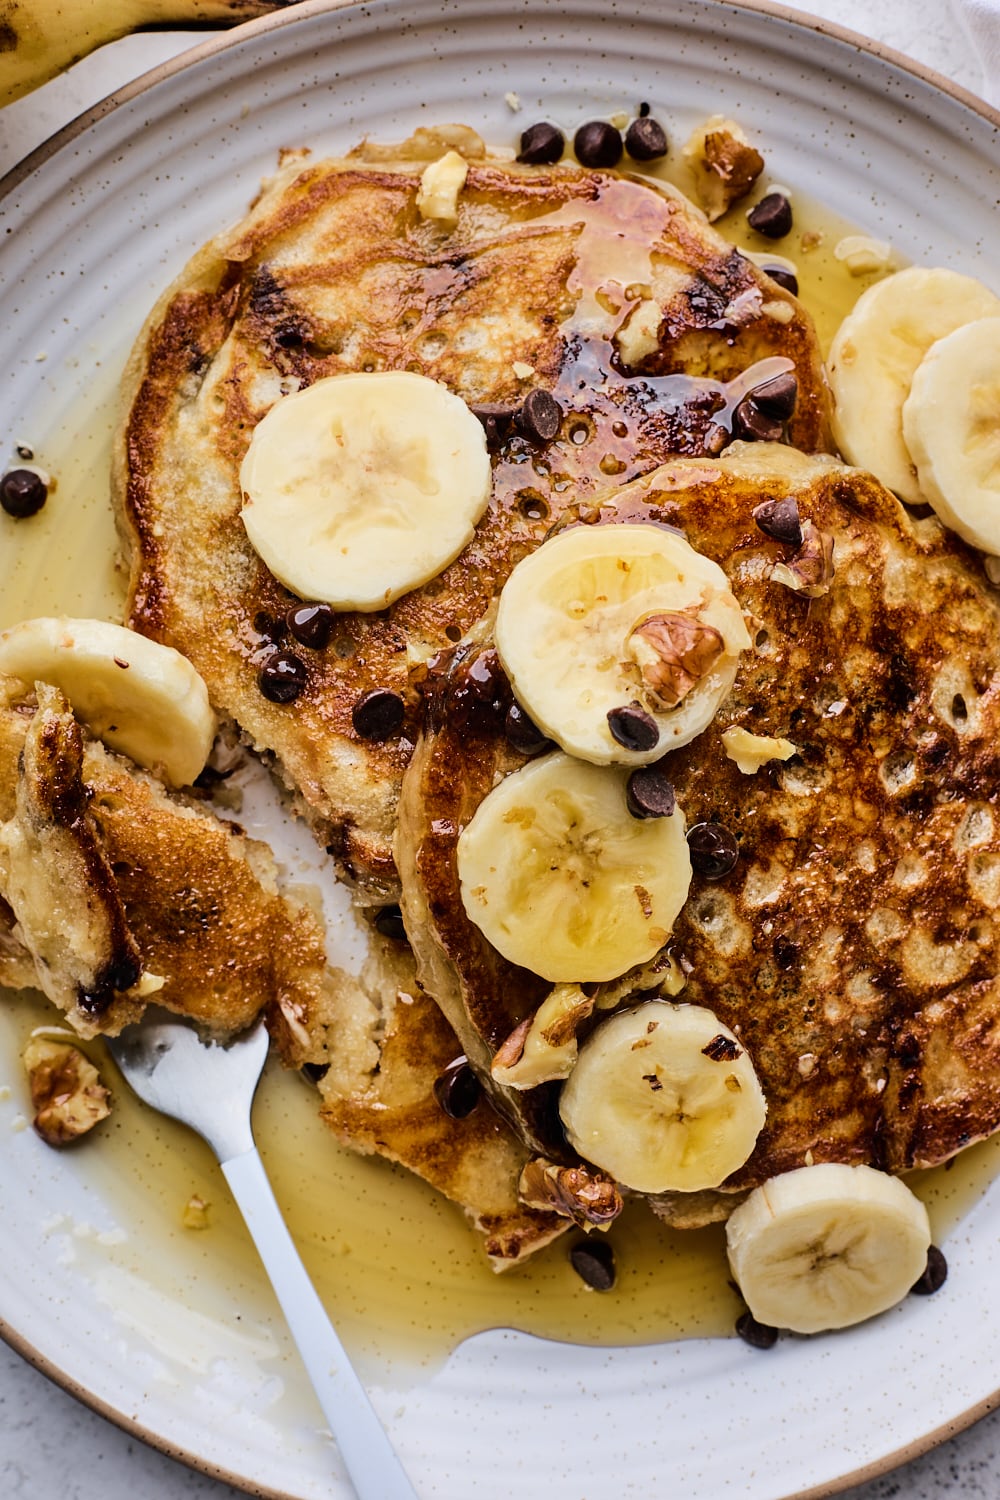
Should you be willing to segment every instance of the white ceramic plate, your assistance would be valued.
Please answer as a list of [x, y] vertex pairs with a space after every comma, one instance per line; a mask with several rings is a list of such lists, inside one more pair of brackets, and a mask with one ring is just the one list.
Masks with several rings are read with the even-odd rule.
[[[382, 0], [348, 8], [312, 3], [204, 48], [183, 66], [162, 69], [38, 153], [5, 184], [0, 342], [0, 458], [22, 439], [60, 453], [63, 508], [107, 526], [98, 460], [107, 431], [106, 401], [129, 344], [153, 298], [201, 242], [244, 209], [281, 145], [340, 151], [363, 135], [397, 139], [421, 123], [462, 119], [502, 142], [537, 115], [573, 122], [647, 101], [677, 131], [713, 111], [732, 113], [766, 146], [770, 177], [812, 190], [834, 211], [897, 245], [906, 258], [949, 264], [997, 283], [990, 259], [1000, 187], [997, 118], [846, 37], [777, 10], [695, 0], [642, 8], [603, 0]], [[440, 1370], [406, 1382], [376, 1350], [366, 1362], [376, 1401], [421, 1495], [449, 1500], [505, 1500], [514, 1492], [571, 1500], [670, 1493], [763, 1500], [823, 1494], [916, 1452], [988, 1408], [1000, 1383], [1000, 1324], [985, 1313], [1000, 1229], [1000, 1192], [989, 1192], [971, 1208], [947, 1242], [951, 1273], [946, 1291], [845, 1334], [809, 1341], [786, 1338], [766, 1357], [731, 1339], [609, 1350], [570, 1347], [497, 1332], [463, 1345]], [[24, 1014], [4, 1011], [0, 1026], [0, 1127], [5, 1141], [0, 1163], [0, 1316], [8, 1338], [96, 1406], [170, 1451], [259, 1493], [310, 1500], [349, 1493], [252, 1264], [191, 1245], [148, 1195], [165, 1158], [141, 1139], [132, 1158], [48, 1153], [23, 1126], [24, 1095], [14, 1061]], [[105, 581], [80, 576], [54, 506], [30, 560], [9, 528], [0, 536], [0, 581], [48, 609], [98, 596]], [[512, 89], [524, 108], [515, 119], [503, 97]]]

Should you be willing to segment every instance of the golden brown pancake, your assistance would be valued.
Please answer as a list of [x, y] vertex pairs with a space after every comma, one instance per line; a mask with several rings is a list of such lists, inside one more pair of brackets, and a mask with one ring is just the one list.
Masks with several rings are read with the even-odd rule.
[[[744, 655], [732, 694], [704, 734], [663, 760], [688, 824], [720, 823], [739, 840], [739, 863], [720, 880], [696, 873], [669, 950], [689, 973], [682, 999], [707, 1006], [738, 1035], [752, 1057], [768, 1103], [768, 1120], [749, 1161], [713, 1194], [669, 1195], [655, 1204], [664, 1215], [687, 1225], [724, 1215], [739, 1196], [771, 1176], [811, 1162], [871, 1163], [891, 1172], [936, 1164], [1000, 1127], [1000, 821], [1000, 603], [979, 557], [930, 518], [917, 520], [871, 477], [823, 456], [813, 458], [769, 444], [736, 444], [718, 460], [678, 460], [608, 495], [579, 518], [594, 525], [641, 519], [673, 525], [725, 570], [748, 618], [754, 646]], [[513, 1027], [537, 1007], [548, 986], [500, 957], [466, 917], [459, 894], [455, 852], [458, 833], [499, 776], [523, 762], [502, 737], [510, 689], [487, 646], [457, 651], [430, 680], [428, 727], [405, 779], [398, 852], [407, 919], [421, 978], [441, 1004], [481, 1072]], [[794, 496], [801, 517], [833, 540], [834, 575], [827, 592], [811, 598], [771, 576], [775, 565], [796, 563], [796, 548], [763, 534], [751, 512], [762, 500]], [[557, 1084], [518, 1094], [491, 1083], [494, 1097], [528, 1142], [559, 1160], [569, 1159], [556, 1122]], [[726, 754], [721, 733], [732, 726], [793, 741], [795, 757], [744, 775]], [[488, 677], [492, 690], [470, 699], [470, 683]]]
[[[413, 672], [483, 619], [511, 569], [565, 511], [617, 475], [624, 483], [676, 453], [700, 454], [728, 442], [738, 398], [758, 381], [794, 369], [799, 393], [787, 440], [809, 451], [829, 446], [827, 391], [812, 323], [798, 303], [710, 228], [702, 214], [668, 187], [610, 172], [522, 167], [487, 156], [471, 132], [457, 132], [471, 163], [453, 231], [422, 218], [416, 205], [421, 170], [444, 150], [448, 135], [418, 131], [419, 140], [396, 152], [366, 148], [337, 161], [287, 160], [244, 222], [200, 251], [155, 307], [127, 369], [114, 481], [119, 519], [131, 564], [129, 623], [184, 652], [205, 678], [215, 707], [236, 721], [251, 744], [271, 757], [340, 867], [369, 901], [392, 899], [398, 888], [391, 847], [401, 780], [421, 725]], [[255, 427], [280, 396], [339, 372], [408, 368], [443, 382], [475, 407], [492, 406], [494, 496], [472, 542], [438, 577], [377, 614], [342, 613], [325, 650], [300, 648], [284, 634], [283, 616], [294, 601], [252, 550], [240, 519], [239, 467]], [[358, 738], [351, 716], [358, 699], [375, 688], [397, 692], [407, 707], [402, 733], [380, 743]], [[294, 703], [278, 706], [261, 696], [257, 672], [279, 644], [302, 656], [308, 683]], [[554, 441], [537, 442], [512, 417], [536, 387], [556, 396], [563, 418]], [[644, 301], [656, 307], [651, 348], [629, 343], [626, 326]]]

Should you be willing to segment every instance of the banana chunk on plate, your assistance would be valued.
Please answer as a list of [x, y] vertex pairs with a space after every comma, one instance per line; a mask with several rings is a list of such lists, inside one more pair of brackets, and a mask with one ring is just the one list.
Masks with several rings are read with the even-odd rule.
[[977, 280], [948, 269], [911, 267], [891, 275], [866, 290], [838, 329], [831, 346], [828, 369], [835, 402], [833, 426], [835, 441], [847, 461], [872, 473], [906, 502], [917, 504], [924, 498], [903, 428], [903, 409], [917, 368], [931, 346], [967, 323], [1000, 315], [1000, 299]]
[[999, 316], [968, 323], [934, 344], [917, 369], [903, 409], [903, 427], [906, 443], [917, 469], [920, 489], [943, 523], [972, 545], [992, 555], [1000, 554], [1000, 320]]
[[518, 699], [539, 728], [566, 752], [597, 765], [643, 765], [692, 740], [707, 727], [733, 686], [741, 651], [751, 644], [742, 611], [721, 568], [668, 528], [646, 522], [578, 526], [557, 534], [516, 566], [501, 593], [495, 631], [496, 648]]
[[457, 854], [462, 901], [469, 918], [505, 958], [555, 983], [610, 980], [649, 960], [664, 946], [688, 892], [692, 872], [682, 811], [656, 819], [634, 819], [627, 809], [625, 771], [598, 768], [556, 751], [513, 772], [488, 794], [458, 839]]
[[483, 426], [464, 402], [440, 383], [411, 371], [334, 374], [279, 400], [257, 425], [241, 467], [242, 519], [250, 542], [272, 573], [301, 599], [325, 602], [341, 610], [379, 611], [404, 594], [436, 577], [470, 541], [491, 494], [491, 468]]
[[802, 1334], [847, 1327], [884, 1311], [900, 1301], [924, 1273], [931, 1236], [926, 1207], [901, 1180], [864, 1165], [826, 1163], [797, 1169], [770, 1179], [752, 1193], [731, 1215], [726, 1228], [729, 1266], [756, 1321]]
[[204, 768], [218, 728], [205, 684], [188, 660], [172, 648], [107, 621], [65, 617], [39, 617], [16, 624], [0, 634], [0, 674], [23, 680], [29, 687], [40, 681], [59, 688], [77, 715], [98, 738], [175, 786], [190, 785]]
[[559, 1110], [568, 1138], [580, 1155], [612, 1175], [622, 1185], [644, 1193], [691, 1192], [717, 1187], [749, 1158], [766, 1119], [766, 1103], [750, 1057], [735, 1035], [707, 1008], [652, 999], [615, 1014], [597, 1028], [581, 1047], [579, 1058], [561, 1093]]

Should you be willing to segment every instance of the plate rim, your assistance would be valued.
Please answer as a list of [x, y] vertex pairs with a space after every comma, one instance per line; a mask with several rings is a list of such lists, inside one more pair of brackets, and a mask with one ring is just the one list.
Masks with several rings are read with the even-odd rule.
[[[285, 8], [230, 27], [217, 36], [196, 43], [118, 87], [57, 130], [0, 177], [0, 205], [52, 157], [96, 123], [159, 84], [235, 46], [248, 37], [267, 34], [318, 15], [373, 8], [373, 0], [286, 0]], [[260, 1500], [298, 1500], [290, 1491], [259, 1484], [177, 1444], [83, 1386], [4, 1319], [0, 1317], [0, 1338], [10, 1349], [62, 1391], [129, 1436], [186, 1467]], [[933, 68], [851, 28], [771, 0], [711, 0], [729, 10], [773, 18], [849, 46], [918, 80], [963, 106], [1000, 132], [1000, 109]], [[786, 1500], [822, 1500], [892, 1472], [962, 1433], [1000, 1406], [1000, 1386], [961, 1413], [879, 1459], [860, 1466], [830, 1482], [793, 1492]]]

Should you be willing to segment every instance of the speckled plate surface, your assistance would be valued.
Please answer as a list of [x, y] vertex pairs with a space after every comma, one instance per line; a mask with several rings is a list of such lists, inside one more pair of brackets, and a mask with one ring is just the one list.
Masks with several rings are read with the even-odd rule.
[[[79, 458], [72, 527], [50, 526], [30, 576], [15, 572], [12, 532], [0, 534], [0, 613], [27, 596], [41, 609], [99, 607], [112, 581], [83, 567], [68, 538], [107, 521], [98, 457], [116, 374], [150, 303], [195, 247], [244, 208], [283, 145], [340, 152], [364, 134], [395, 140], [420, 123], [463, 119], [495, 141], [512, 141], [520, 124], [542, 114], [570, 124], [647, 100], [675, 132], [713, 111], [733, 113], [766, 147], [770, 177], [812, 190], [835, 212], [897, 245], [906, 258], [949, 264], [996, 283], [990, 259], [1000, 187], [997, 118], [851, 38], [776, 9], [697, 0], [639, 7], [606, 0], [380, 0], [371, 6], [307, 4], [231, 35], [129, 89], [37, 153], [4, 184], [0, 381], [4, 461], [23, 439]], [[993, 1405], [1000, 1382], [1000, 1324], [984, 1313], [1000, 1235], [1000, 1191], [975, 1201], [946, 1239], [952, 1276], [937, 1298], [911, 1301], [863, 1328], [818, 1340], [785, 1339], [765, 1357], [730, 1339], [612, 1350], [570, 1347], [499, 1332], [474, 1339], [415, 1382], [376, 1356], [369, 1369], [377, 1404], [422, 1497], [505, 1500], [513, 1493], [591, 1500], [662, 1492], [759, 1500], [826, 1494], [920, 1450]], [[349, 1494], [304, 1382], [274, 1363], [287, 1346], [270, 1304], [219, 1256], [163, 1239], [145, 1199], [142, 1161], [125, 1178], [46, 1151], [23, 1124], [24, 1096], [15, 1061], [24, 1016], [6, 1008], [0, 1016], [0, 1192], [0, 1316], [7, 1338], [95, 1406], [170, 1451], [259, 1494], [306, 1500]], [[513, 89], [524, 106], [516, 120], [503, 96]]]

